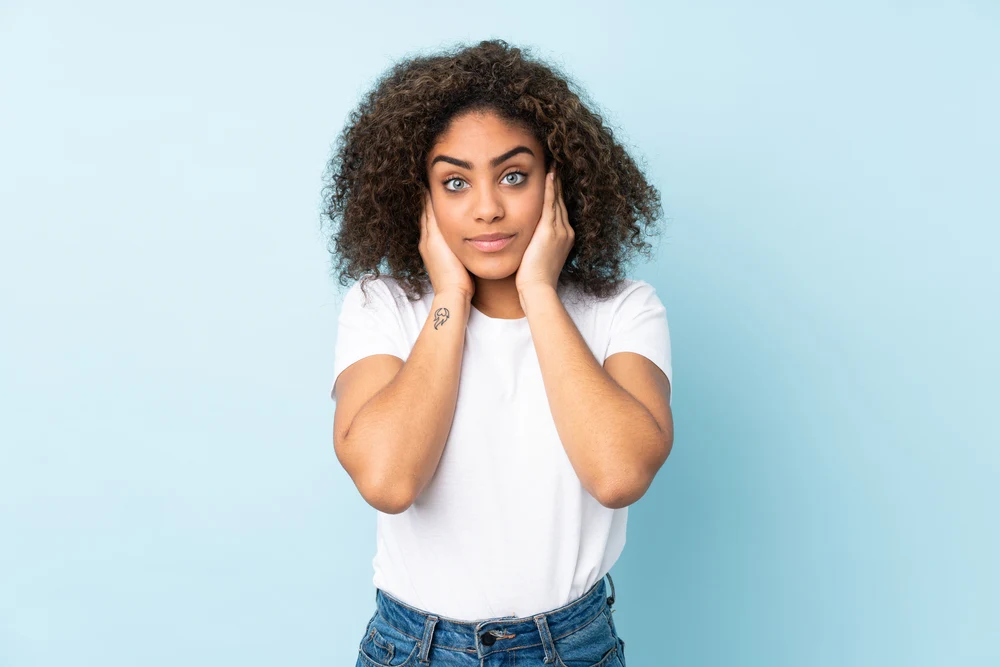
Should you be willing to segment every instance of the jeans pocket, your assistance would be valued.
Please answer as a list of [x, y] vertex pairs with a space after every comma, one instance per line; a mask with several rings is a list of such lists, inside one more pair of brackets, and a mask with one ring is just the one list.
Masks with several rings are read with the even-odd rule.
[[619, 650], [619, 643], [607, 618], [607, 610], [600, 613], [591, 621], [569, 634], [554, 641], [557, 667], [607, 667], [613, 664]]
[[359, 646], [359, 662], [368, 667], [403, 667], [411, 664], [416, 659], [421, 642], [399, 631], [384, 621], [380, 616], [376, 615], [369, 624], [366, 633]]

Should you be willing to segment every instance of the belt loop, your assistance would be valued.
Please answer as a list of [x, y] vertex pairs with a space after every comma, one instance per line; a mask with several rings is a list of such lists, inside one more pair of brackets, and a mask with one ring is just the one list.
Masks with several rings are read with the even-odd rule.
[[434, 630], [439, 619], [436, 615], [431, 615], [426, 618], [422, 642], [424, 644], [421, 648], [419, 661], [424, 664], [430, 664], [429, 655], [431, 648], [432, 639]]
[[613, 580], [609, 571], [606, 575], [609, 582], [611, 586], [611, 595], [607, 599], [607, 603], [609, 607], [613, 606], [615, 599], [615, 592]]
[[539, 614], [534, 617], [535, 622], [540, 634], [545, 657], [543, 662], [547, 664], [555, 662], [555, 653], [554, 644], [545, 614]]

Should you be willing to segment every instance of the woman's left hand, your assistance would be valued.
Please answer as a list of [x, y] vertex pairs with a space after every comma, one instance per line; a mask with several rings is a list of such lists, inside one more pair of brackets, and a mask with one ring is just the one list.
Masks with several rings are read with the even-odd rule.
[[555, 174], [554, 164], [546, 178], [545, 194], [542, 213], [517, 270], [515, 282], [519, 295], [526, 290], [540, 285], [556, 289], [559, 277], [567, 257], [574, 243], [575, 233], [569, 223], [567, 211], [562, 196], [561, 181]]

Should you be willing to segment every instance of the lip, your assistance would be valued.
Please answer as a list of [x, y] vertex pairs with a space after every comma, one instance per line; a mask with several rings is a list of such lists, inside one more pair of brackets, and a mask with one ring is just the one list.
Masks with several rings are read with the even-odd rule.
[[516, 234], [507, 236], [500, 234], [493, 234], [489, 235], [484, 235], [475, 239], [469, 239], [468, 241], [479, 250], [485, 252], [496, 252], [506, 247]]

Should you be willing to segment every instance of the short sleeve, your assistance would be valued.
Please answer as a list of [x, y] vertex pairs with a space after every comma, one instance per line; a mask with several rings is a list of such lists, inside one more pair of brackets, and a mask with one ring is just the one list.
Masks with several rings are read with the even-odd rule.
[[335, 347], [333, 379], [330, 390], [330, 397], [335, 399], [334, 388], [338, 377], [346, 368], [365, 357], [377, 354], [391, 354], [404, 360], [408, 357], [401, 340], [402, 332], [399, 313], [391, 291], [382, 281], [375, 279], [365, 285], [367, 296], [361, 291], [361, 281], [356, 282], [345, 295], [338, 320], [338, 326]]
[[653, 286], [641, 280], [635, 280], [615, 300], [611, 320], [611, 330], [605, 358], [619, 352], [632, 352], [640, 354], [648, 358], [662, 370], [670, 382], [672, 396], [672, 370], [670, 337], [666, 311]]

